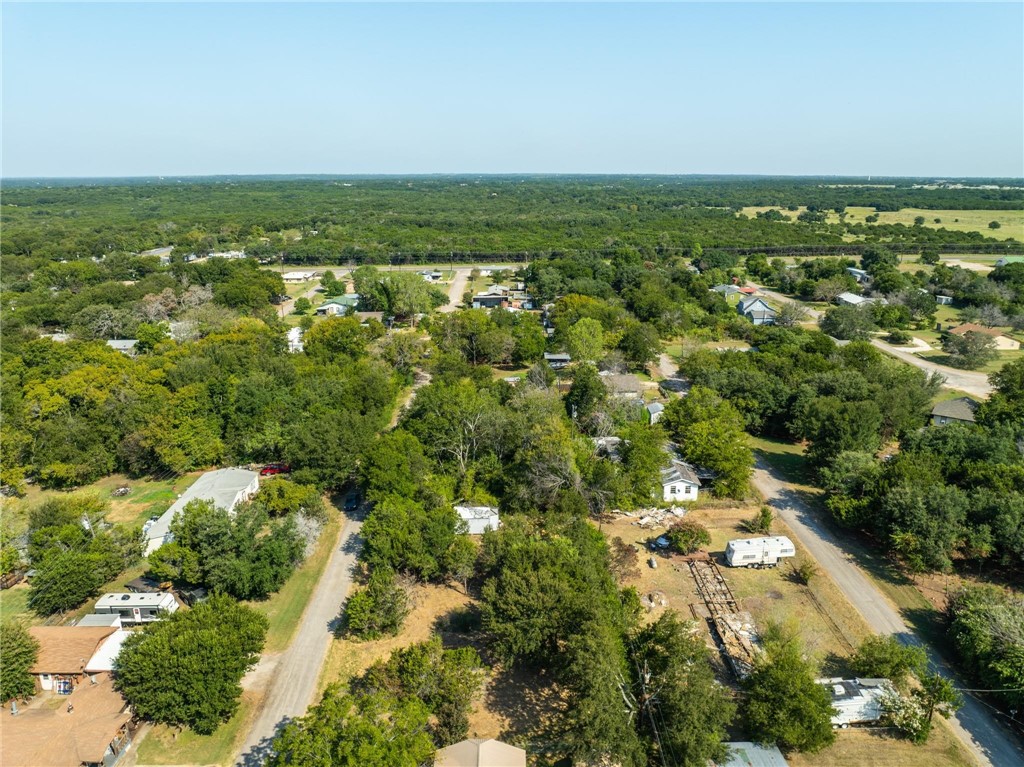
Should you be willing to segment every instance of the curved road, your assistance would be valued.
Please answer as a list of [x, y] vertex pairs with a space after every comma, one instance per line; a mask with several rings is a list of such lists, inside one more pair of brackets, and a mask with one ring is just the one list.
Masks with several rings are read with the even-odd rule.
[[[987, 398], [994, 391], [986, 374], [953, 368], [937, 364], [924, 359], [912, 353], [889, 345], [876, 338], [871, 340], [872, 345], [890, 355], [925, 372], [942, 375], [946, 380], [946, 387], [957, 389], [980, 398]], [[822, 316], [822, 312], [808, 307], [803, 303], [777, 292], [755, 285], [761, 294], [781, 303], [791, 303], [803, 306], [808, 312], [810, 317], [816, 320]]]
[[[789, 526], [799, 541], [829, 574], [850, 603], [859, 611], [874, 632], [885, 635], [895, 635], [902, 643], [922, 646], [927, 650], [931, 668], [954, 680], [957, 687], [964, 687], [945, 662], [913, 633], [898, 611], [884, 596], [844, 550], [834, 535], [826, 529], [814, 512], [787, 483], [759, 458], [752, 482]], [[988, 767], [1008, 767], [1012, 765], [1024, 765], [1024, 749], [1019, 741], [990, 715], [984, 703], [965, 692], [963, 707], [949, 721], [953, 733], [981, 765]]]

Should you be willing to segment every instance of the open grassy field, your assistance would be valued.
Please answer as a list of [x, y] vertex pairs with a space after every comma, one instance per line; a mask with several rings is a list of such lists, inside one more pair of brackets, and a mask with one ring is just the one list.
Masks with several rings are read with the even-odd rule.
[[[876, 212], [874, 208], [850, 206], [846, 209], [845, 220], [850, 223], [864, 223], [867, 215], [878, 215], [880, 224], [898, 223], [913, 227], [915, 218], [922, 215], [925, 219], [923, 226], [931, 228], [944, 228], [951, 231], [978, 232], [988, 237], [999, 240], [1015, 239], [1024, 242], [1024, 210], [931, 210], [908, 208], [893, 212]], [[770, 210], [773, 206], [747, 206], [739, 212], [750, 218], [756, 217], [757, 213]], [[796, 212], [774, 207], [795, 222], [799, 214], [807, 209], [801, 205]], [[828, 212], [827, 223], [840, 223], [840, 216], [834, 212]], [[1000, 224], [999, 229], [990, 229], [988, 224], [994, 220]]]
[[[867, 215], [878, 214], [880, 224], [900, 223], [911, 227], [916, 217], [921, 216], [925, 218], [923, 226], [931, 228], [944, 228], [951, 231], [979, 232], [987, 237], [1000, 240], [1015, 239], [1024, 242], [1024, 210], [931, 210], [907, 208], [894, 212], [876, 212], [873, 208], [851, 207], [847, 209], [846, 219], [851, 222], [862, 223]], [[988, 224], [995, 220], [1002, 226], [998, 229], [990, 229]], [[830, 221], [838, 218], [837, 214], [830, 214]]]
[[[111, 522], [141, 525], [152, 514], [162, 513], [186, 489], [197, 479], [201, 472], [195, 472], [179, 477], [133, 479], [121, 474], [114, 474], [72, 491], [43, 489], [36, 485], [29, 485], [24, 496], [20, 498], [3, 498], [0, 507], [6, 523], [10, 525], [15, 533], [21, 533], [27, 526], [29, 510], [49, 499], [80, 493], [89, 493], [109, 501], [111, 507], [106, 519]], [[113, 497], [112, 492], [123, 485], [130, 488], [129, 494], [121, 497]]]

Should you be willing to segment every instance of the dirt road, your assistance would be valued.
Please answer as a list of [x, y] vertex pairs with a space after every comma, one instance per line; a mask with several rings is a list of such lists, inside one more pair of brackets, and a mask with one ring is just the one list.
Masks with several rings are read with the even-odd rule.
[[805, 302], [793, 299], [785, 295], [758, 285], [754, 285], [762, 296], [773, 300], [780, 303], [785, 303], [794, 304], [803, 308], [807, 311], [809, 317], [816, 320], [822, 316], [822, 312], [808, 306]]
[[[884, 596], [843, 549], [834, 535], [823, 526], [817, 515], [779, 475], [759, 459], [752, 482], [790, 527], [801, 544], [830, 575], [851, 604], [861, 613], [872, 630], [880, 634], [897, 636], [903, 643], [926, 646], [932, 667], [944, 675], [953, 677], [952, 671], [936, 653], [922, 643], [904, 621], [899, 612]], [[985, 705], [965, 692], [965, 705], [950, 721], [951, 730], [981, 765], [995, 767], [1024, 764], [1024, 749], [1012, 734], [1002, 728], [989, 713]], [[954, 677], [954, 683], [959, 687], [967, 687]]]
[[255, 767], [264, 763], [272, 741], [278, 730], [294, 718], [303, 715], [312, 703], [322, 665], [325, 659], [344, 600], [351, 586], [357, 557], [362, 544], [360, 536], [361, 519], [349, 517], [340, 532], [332, 555], [318, 583], [290, 645], [281, 655], [272, 673], [272, 680], [262, 708], [243, 746], [236, 764], [242, 767]]
[[469, 278], [472, 268], [459, 268], [454, 270], [454, 276], [448, 290], [449, 301], [446, 305], [439, 308], [438, 311], [443, 312], [452, 312], [457, 310], [462, 303], [463, 294], [465, 293]]
[[986, 374], [976, 372], [961, 370], [937, 364], [921, 358], [915, 354], [897, 349], [877, 339], [872, 339], [871, 344], [906, 363], [928, 372], [941, 374], [946, 380], [945, 385], [950, 388], [961, 390], [983, 399], [989, 398], [993, 390]]

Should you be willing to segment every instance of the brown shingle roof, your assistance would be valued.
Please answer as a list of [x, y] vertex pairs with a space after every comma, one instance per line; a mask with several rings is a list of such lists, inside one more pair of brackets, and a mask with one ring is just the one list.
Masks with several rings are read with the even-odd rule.
[[[132, 719], [122, 696], [113, 689], [113, 682], [109, 675], [103, 674], [98, 676], [96, 685], [86, 682], [77, 686], [71, 696], [61, 696], [61, 706], [55, 709], [39, 708], [24, 710], [16, 716], [4, 715], [2, 767], [79, 767], [83, 763], [101, 763], [107, 747], [126, 723]], [[73, 713], [67, 713], [67, 703], [73, 704]]]
[[966, 334], [968, 332], [974, 332], [983, 334], [995, 338], [1002, 336], [1002, 332], [998, 330], [973, 323], [966, 323], [954, 328], [949, 329], [949, 333], [959, 336]]
[[29, 628], [30, 633], [39, 643], [39, 651], [36, 663], [31, 669], [32, 674], [81, 674], [84, 666], [95, 653], [104, 640], [115, 631], [115, 627], [41, 626]]

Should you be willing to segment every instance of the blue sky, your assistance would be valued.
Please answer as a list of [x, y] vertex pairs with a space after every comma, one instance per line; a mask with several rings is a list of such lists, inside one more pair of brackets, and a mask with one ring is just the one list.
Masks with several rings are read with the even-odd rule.
[[713, 173], [1004, 176], [1024, 176], [1024, 4], [939, 3], [576, 4], [13, 4], [3, 3], [2, 173], [6, 177], [285, 173]]

